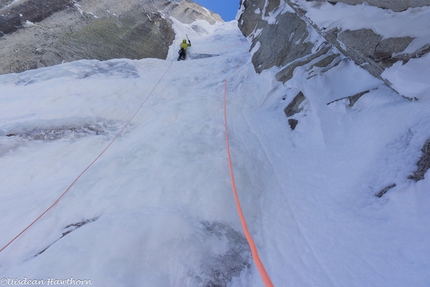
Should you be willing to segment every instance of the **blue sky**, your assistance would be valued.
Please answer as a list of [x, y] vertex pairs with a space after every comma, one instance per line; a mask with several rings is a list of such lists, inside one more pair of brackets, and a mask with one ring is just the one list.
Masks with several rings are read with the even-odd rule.
[[192, 0], [195, 2], [214, 12], [219, 14], [223, 19], [225, 21], [229, 21], [234, 20], [240, 4], [240, 0]]

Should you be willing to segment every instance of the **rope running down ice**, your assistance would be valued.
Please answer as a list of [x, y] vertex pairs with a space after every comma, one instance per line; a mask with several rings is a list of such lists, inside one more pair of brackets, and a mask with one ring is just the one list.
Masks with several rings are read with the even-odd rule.
[[67, 194], [74, 185], [93, 165], [109, 148], [114, 142], [123, 132], [134, 118], [141, 109], [148, 99], [152, 94], [173, 64], [172, 61], [165, 71], [151, 91], [138, 108], [135, 112], [126, 123], [123, 127], [109, 143], [95, 159], [82, 171], [68, 187], [54, 202], [32, 222], [17, 235], [4, 246], [0, 249], [0, 253], [10, 245], [39, 220], [50, 210]]
[[[227, 119], [227, 83], [230, 78], [230, 76], [224, 80], [224, 122], [226, 138], [226, 147], [227, 151], [230, 174], [233, 192], [238, 213], [242, 226], [243, 231], [250, 247], [253, 259], [255, 264], [266, 287], [272, 287], [274, 286], [258, 254], [258, 251], [251, 235], [248, 229], [245, 218], [243, 212], [241, 208], [240, 201], [238, 195], [234, 177], [232, 160], [231, 155], [229, 141]], [[237, 66], [235, 70], [232, 75], [236, 74], [244, 59], [244, 57]]]

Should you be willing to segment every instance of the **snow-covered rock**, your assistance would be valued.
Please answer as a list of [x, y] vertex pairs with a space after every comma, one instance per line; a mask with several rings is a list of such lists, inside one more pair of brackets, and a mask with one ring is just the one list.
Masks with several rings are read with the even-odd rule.
[[[299, 66], [307, 66], [312, 69], [311, 63], [326, 61], [324, 66], [329, 67], [339, 63], [338, 53], [350, 59], [374, 76], [383, 80], [389, 86], [404, 96], [414, 98], [414, 94], [407, 91], [396, 89], [396, 79], [392, 77], [389, 71], [399, 65], [407, 65], [410, 60], [417, 60], [425, 65], [429, 62], [425, 56], [430, 53], [430, 31], [427, 20], [430, 16], [430, 1], [321, 1], [287, 0], [268, 1], [264, 0], [242, 0], [242, 13], [239, 19], [239, 25], [245, 36], [249, 36], [253, 43], [253, 47], [259, 43], [259, 47], [254, 51], [253, 62], [257, 72], [273, 67], [280, 68], [276, 77], [279, 81], [285, 82], [292, 78], [293, 70]], [[422, 80], [416, 79], [416, 85], [422, 85]]]
[[[430, 1], [391, 1], [389, 3], [374, 1], [322, 1], [286, 0], [267, 1], [263, 0], [243, 0], [240, 5], [242, 10], [239, 20], [239, 27], [252, 43], [251, 49], [253, 66], [258, 74], [268, 69], [275, 71], [275, 79], [299, 90], [298, 95], [307, 98], [300, 87], [295, 87], [294, 74], [304, 71], [308, 78], [321, 76], [341, 63], [350, 61], [382, 81], [399, 95], [409, 100], [427, 100], [430, 96], [430, 85], [428, 79], [430, 75], [430, 28], [428, 19], [430, 18]], [[327, 105], [339, 100], [348, 99], [350, 107], [354, 106], [358, 99], [369, 92], [368, 88], [328, 101]], [[427, 171], [430, 166], [421, 160], [418, 164], [420, 173]], [[297, 118], [291, 118], [286, 106], [286, 113], [292, 128], [298, 124]], [[422, 150], [427, 150], [424, 145]], [[416, 179], [422, 177], [410, 177]]]

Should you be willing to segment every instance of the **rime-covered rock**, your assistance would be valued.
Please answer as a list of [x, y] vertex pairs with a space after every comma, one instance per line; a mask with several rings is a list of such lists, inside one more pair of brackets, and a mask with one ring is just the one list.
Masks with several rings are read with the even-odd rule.
[[[415, 14], [424, 13], [419, 7], [430, 6], [430, 1], [426, 0], [414, 1], [372, 1], [350, 0], [327, 1], [283, 0], [241, 0], [241, 6], [242, 12], [238, 22], [240, 30], [252, 41], [253, 61], [256, 72], [260, 73], [264, 70], [274, 67], [278, 67], [279, 71], [276, 76], [277, 81], [286, 82], [292, 78], [294, 70], [298, 67], [305, 67], [311, 76], [314, 67], [313, 62], [318, 61], [320, 66], [329, 68], [336, 64], [342, 58], [349, 58], [373, 75], [382, 80], [391, 88], [396, 89], [391, 79], [383, 73], [397, 62], [404, 64], [413, 59], [420, 58], [430, 52], [430, 40], [424, 36], [418, 39], [417, 27], [408, 25], [410, 14], [401, 14], [408, 9], [417, 9], [409, 12]], [[376, 29], [357, 26], [353, 28], [342, 25], [342, 15], [336, 18], [336, 9], [337, 5], [354, 8], [355, 13], [354, 17], [360, 18], [370, 11], [380, 10], [388, 22], [392, 16], [400, 20], [395, 23], [403, 27], [397, 35], [384, 35]], [[319, 19], [316, 15], [327, 14], [324, 20]], [[324, 12], [319, 11], [324, 8]]]

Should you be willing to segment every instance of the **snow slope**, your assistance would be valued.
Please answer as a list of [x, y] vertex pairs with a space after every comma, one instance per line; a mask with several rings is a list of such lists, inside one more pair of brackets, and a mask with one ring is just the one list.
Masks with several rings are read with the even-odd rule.
[[[351, 62], [345, 61], [325, 74], [310, 79], [301, 70], [284, 86], [273, 79], [274, 70], [255, 75], [248, 52], [249, 46], [234, 21], [211, 26], [202, 21], [188, 25], [176, 24], [177, 38], [171, 48], [167, 60], [146, 59], [142, 60], [82, 61], [0, 77], [1, 102], [0, 111], [0, 249], [7, 244], [61, 196], [74, 181], [79, 179], [52, 209], [0, 253], [0, 274], [9, 285], [19, 279], [37, 279], [42, 287], [51, 279], [90, 280], [93, 286], [263, 286], [245, 241], [234, 202], [228, 168], [223, 117], [223, 81], [230, 76], [227, 88], [227, 110], [229, 134], [235, 177], [243, 210], [265, 266], [275, 286], [430, 286], [430, 213], [429, 178], [416, 182], [407, 179], [421, 154], [421, 147], [430, 136], [429, 94], [422, 94], [419, 101], [411, 102], [399, 96]], [[307, 95], [297, 128], [292, 132], [283, 110], [300, 89]], [[186, 33], [192, 41], [189, 60], [177, 62], [176, 48]], [[370, 90], [351, 109], [346, 99], [328, 103], [366, 89]], [[393, 183], [397, 185], [380, 199], [375, 193]], [[125, 125], [124, 131], [112, 142]]]

